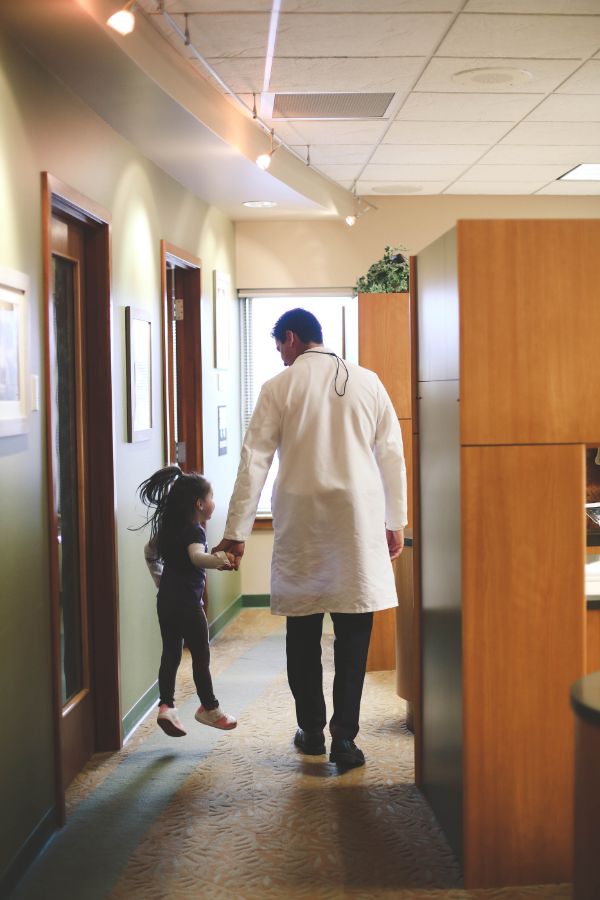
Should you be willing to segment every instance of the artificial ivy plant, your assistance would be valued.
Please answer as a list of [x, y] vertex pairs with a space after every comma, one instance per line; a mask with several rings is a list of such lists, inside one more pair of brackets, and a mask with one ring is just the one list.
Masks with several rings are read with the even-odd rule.
[[404, 292], [408, 291], [409, 263], [397, 248], [386, 246], [382, 259], [370, 266], [368, 272], [356, 281], [356, 291], [360, 293], [383, 293]]

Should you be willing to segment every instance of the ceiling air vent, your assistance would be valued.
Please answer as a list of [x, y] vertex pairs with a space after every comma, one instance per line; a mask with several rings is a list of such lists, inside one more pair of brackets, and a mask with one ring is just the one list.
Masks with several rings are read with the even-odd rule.
[[325, 93], [307, 94], [277, 93], [274, 97], [272, 119], [294, 119], [315, 120], [383, 118], [394, 95], [393, 93]]

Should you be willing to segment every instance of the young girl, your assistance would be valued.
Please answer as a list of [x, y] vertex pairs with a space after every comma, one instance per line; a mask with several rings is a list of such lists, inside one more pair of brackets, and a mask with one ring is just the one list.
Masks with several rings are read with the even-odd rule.
[[198, 722], [225, 730], [234, 729], [237, 724], [236, 719], [222, 711], [214, 694], [209, 666], [210, 658], [208, 625], [202, 602], [207, 569], [232, 570], [231, 559], [222, 551], [218, 556], [207, 552], [205, 526], [215, 508], [211, 484], [200, 474], [184, 474], [178, 466], [169, 466], [156, 472], [139, 486], [138, 493], [143, 503], [155, 511], [148, 518], [151, 528], [150, 539], [144, 549], [146, 562], [158, 589], [157, 607], [163, 647], [158, 679], [160, 695], [157, 723], [168, 736], [179, 737], [186, 734], [174, 704], [175, 681], [185, 639], [192, 656], [194, 681], [201, 704], [194, 716]]

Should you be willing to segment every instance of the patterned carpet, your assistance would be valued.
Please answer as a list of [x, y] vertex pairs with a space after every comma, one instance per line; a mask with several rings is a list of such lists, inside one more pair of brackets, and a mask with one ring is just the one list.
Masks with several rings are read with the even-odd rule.
[[[68, 790], [69, 824], [14, 897], [29, 900], [62, 896], [119, 900], [191, 900], [197, 898], [264, 900], [291, 898], [397, 898], [401, 900], [467, 900], [471, 898], [568, 900], [572, 890], [566, 885], [470, 891], [461, 888], [459, 868], [433, 816], [413, 782], [413, 738], [403, 725], [404, 703], [395, 695], [392, 672], [367, 675], [359, 740], [367, 758], [367, 766], [340, 775], [326, 757], [302, 757], [291, 744], [295, 722], [284, 670], [283, 621], [264, 610], [244, 610], [214, 643], [212, 668], [217, 696], [223, 689], [222, 704], [240, 720], [237, 730], [224, 734], [193, 723], [196, 703], [187, 653], [178, 684], [178, 704], [190, 734], [176, 741], [161, 734], [151, 714], [120, 753], [97, 755]], [[332, 634], [325, 635], [326, 698], [331, 696]], [[81, 839], [79, 868], [73, 868], [74, 838]], [[80, 838], [87, 828], [90, 839]]]

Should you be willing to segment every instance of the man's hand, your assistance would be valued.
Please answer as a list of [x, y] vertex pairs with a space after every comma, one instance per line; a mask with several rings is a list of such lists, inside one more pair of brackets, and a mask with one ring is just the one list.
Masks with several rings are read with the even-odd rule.
[[404, 547], [404, 531], [403, 529], [392, 531], [386, 528], [386, 536], [391, 561], [399, 557]]
[[213, 547], [211, 551], [213, 554], [218, 551], [225, 550], [231, 560], [234, 569], [238, 571], [245, 547], [245, 542], [238, 542], [223, 538], [217, 546]]

